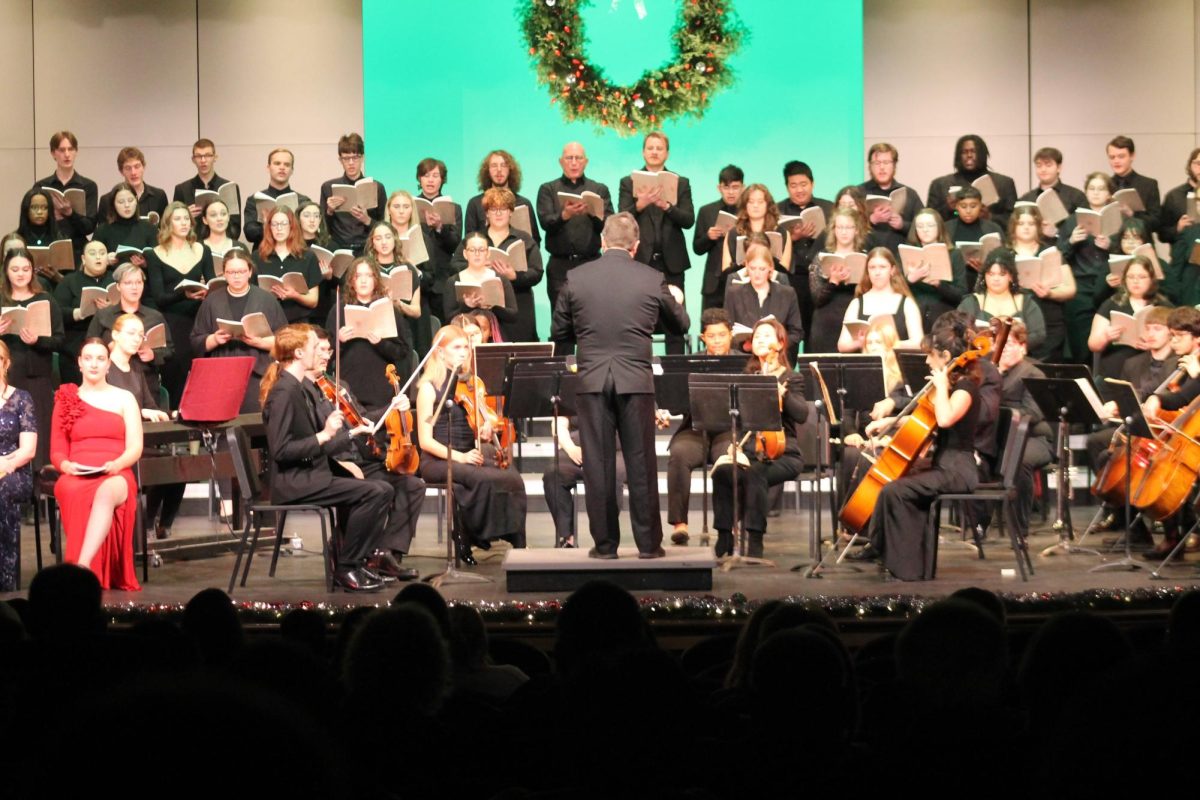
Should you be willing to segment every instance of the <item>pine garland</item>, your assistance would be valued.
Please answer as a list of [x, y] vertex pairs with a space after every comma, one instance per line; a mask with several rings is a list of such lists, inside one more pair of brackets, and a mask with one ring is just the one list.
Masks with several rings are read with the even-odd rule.
[[623, 86], [606, 79], [603, 69], [589, 62], [580, 10], [593, 0], [525, 0], [519, 15], [540, 82], [549, 89], [552, 104], [558, 105], [567, 121], [585, 120], [627, 136], [659, 129], [665, 121], [687, 116], [702, 117], [714, 94], [733, 83], [733, 74], [727, 63], [747, 34], [730, 7], [731, 0], [683, 0], [672, 36], [675, 54], [673, 62], [644, 73], [632, 86]]

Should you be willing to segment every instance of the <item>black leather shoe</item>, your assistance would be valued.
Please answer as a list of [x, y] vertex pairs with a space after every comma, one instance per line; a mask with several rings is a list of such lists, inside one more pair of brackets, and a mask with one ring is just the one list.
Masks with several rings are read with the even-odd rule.
[[378, 551], [368, 562], [368, 569], [383, 577], [401, 581], [410, 581], [419, 578], [417, 570], [403, 566], [399, 557], [388, 551]]
[[686, 546], [689, 541], [689, 534], [687, 530], [677, 530], [671, 533], [671, 541], [673, 545], [680, 546]]
[[594, 547], [588, 551], [588, 557], [590, 558], [608, 560], [614, 560], [618, 558], [617, 553], [602, 553]]
[[492, 545], [490, 540], [479, 538], [472, 538], [472, 546], [483, 551], [487, 551], [491, 549]]
[[665, 557], [665, 550], [660, 546], [653, 550], [646, 552], [639, 552], [638, 557], [640, 559], [653, 559]]
[[881, 555], [877, 549], [869, 543], [863, 547], [856, 551], [846, 554], [845, 559], [853, 561], [873, 561], [879, 559]]
[[384, 588], [383, 583], [372, 578], [366, 571], [358, 569], [339, 569], [334, 576], [334, 586], [348, 592], [375, 592]]
[[716, 544], [714, 550], [716, 556], [719, 557], [729, 556], [733, 554], [734, 545], [731, 530], [718, 530], [717, 535]]
[[168, 539], [171, 537], [172, 533], [171, 529], [156, 522], [155, 527], [155, 539], [162, 540]]
[[384, 575], [376, 571], [366, 564], [365, 564], [358, 569], [362, 574], [384, 585], [395, 583], [397, 581], [396, 577]]
[[574, 549], [576, 546], [570, 537], [557, 539], [554, 547], [564, 549]]

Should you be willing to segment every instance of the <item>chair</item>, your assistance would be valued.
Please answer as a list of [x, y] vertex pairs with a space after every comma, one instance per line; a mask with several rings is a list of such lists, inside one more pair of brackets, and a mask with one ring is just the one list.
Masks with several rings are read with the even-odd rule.
[[1021, 579], [1026, 582], [1034, 570], [1024, 538], [1017, 530], [1013, 505], [1016, 495], [1016, 479], [1021, 468], [1025, 449], [1029, 438], [1030, 420], [1026, 418], [1018, 420], [1015, 415], [1009, 414], [1007, 427], [1001, 429], [1004, 441], [999, 471], [999, 481], [985, 482], [979, 484], [974, 492], [938, 494], [934, 499], [930, 511], [931, 522], [926, 531], [926, 549], [925, 578], [930, 579], [935, 578], [938, 540], [938, 520], [941, 503], [945, 501], [979, 501], [1002, 504], [999, 520], [1001, 536], [1007, 525], [1010, 540]]
[[[332, 508], [314, 504], [273, 504], [258, 500], [263, 487], [251, 458], [249, 440], [243, 426], [228, 428], [226, 438], [243, 502], [245, 522], [229, 584], [229, 594], [233, 593], [239, 570], [242, 570], [240, 586], [245, 587], [252, 559], [262, 527], [261, 514], [272, 511], [278, 514], [274, 546], [269, 575], [274, 577], [285, 528], [286, 515], [291, 512], [308, 512], [318, 514], [321, 529], [322, 553], [327, 591], [333, 591], [333, 577], [331, 568], [330, 531], [335, 530]], [[243, 555], [245, 559], [244, 570], [242, 566]]]

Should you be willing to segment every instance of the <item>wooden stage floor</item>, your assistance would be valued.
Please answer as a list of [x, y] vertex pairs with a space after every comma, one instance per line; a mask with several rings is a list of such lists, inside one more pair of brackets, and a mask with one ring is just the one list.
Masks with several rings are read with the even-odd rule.
[[[1116, 595], [1137, 590], [1168, 593], [1200, 585], [1200, 554], [1192, 554], [1163, 571], [1165, 580], [1154, 580], [1149, 573], [1158, 565], [1135, 558], [1145, 569], [1092, 572], [1094, 566], [1119, 560], [1123, 554], [1038, 556], [1042, 549], [1058, 541], [1049, 525], [1036, 525], [1030, 539], [1036, 573], [1026, 584], [1013, 574], [1015, 561], [1006, 541], [993, 537], [986, 542], [984, 559], [960, 543], [957, 530], [944, 529], [936, 581], [909, 583], [884, 581], [875, 565], [861, 565], [857, 570], [829, 571], [815, 580], [789, 568], [808, 562], [808, 512], [785, 511], [770, 522], [765, 552], [778, 566], [714, 571], [711, 596], [718, 599], [807, 598], [830, 607], [849, 598], [938, 598], [966, 586], [978, 586], [1017, 598], [1103, 591]], [[227, 588], [234, 558], [220, 527], [204, 518], [180, 518], [171, 545], [189, 542], [219, 542], [201, 547], [184, 547], [164, 554], [163, 565], [151, 569], [142, 592], [107, 592], [105, 602], [111, 605], [182, 604], [204, 587]], [[321, 603], [337, 606], [384, 603], [394, 595], [393, 590], [375, 594], [328, 593], [324, 589], [316, 521], [302, 516], [288, 522], [289, 534], [302, 536], [304, 548], [281, 558], [275, 579], [267, 576], [270, 550], [259, 548], [247, 586], [234, 592], [237, 601], [289, 605]], [[451, 600], [493, 604], [561, 599], [566, 593], [507, 593], [501, 563], [509, 545], [498, 542], [489, 552], [475, 551], [480, 564], [469, 571], [492, 579], [485, 583], [447, 585], [441, 590]], [[445, 565], [445, 548], [436, 544], [436, 517], [431, 511], [423, 516], [416, 546], [405, 563], [418, 569], [423, 577], [440, 571]], [[530, 547], [549, 548], [553, 539], [552, 523], [546, 512], [530, 512], [526, 531]], [[35, 565], [32, 527], [25, 527], [22, 537], [23, 589], [27, 587]], [[700, 512], [692, 511], [692, 547], [699, 547]], [[1112, 533], [1092, 534], [1085, 544], [1103, 550], [1103, 540], [1116, 536]], [[1091, 508], [1076, 508], [1080, 528], [1091, 518]], [[672, 597], [673, 592], [636, 592], [641, 597]], [[624, 542], [631, 545], [627, 515], [622, 515]], [[586, 515], [579, 515], [586, 547]], [[53, 555], [43, 554], [53, 564]]]

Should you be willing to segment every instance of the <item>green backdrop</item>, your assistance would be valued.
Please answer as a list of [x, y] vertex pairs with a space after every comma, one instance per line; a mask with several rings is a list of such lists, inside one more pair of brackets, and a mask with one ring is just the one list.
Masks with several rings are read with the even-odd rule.
[[[537, 80], [517, 19], [519, 0], [363, 0], [364, 100], [368, 174], [384, 182], [388, 189], [416, 190], [415, 165], [422, 157], [436, 156], [448, 165], [446, 192], [462, 205], [478, 191], [474, 181], [482, 156], [494, 147], [512, 151], [524, 173], [521, 193], [535, 201], [538, 185], [561, 174], [557, 160], [564, 142], [581, 141], [589, 154], [588, 176], [609, 186], [615, 205], [618, 179], [641, 166], [641, 136], [621, 137], [583, 122], [567, 123]], [[715, 96], [705, 117], [665, 124], [672, 145], [667, 167], [691, 179], [696, 207], [717, 199], [716, 174], [727, 162], [744, 168], [747, 182], [766, 182], [778, 199], [786, 196], [780, 168], [793, 157], [808, 162], [814, 171], [818, 197], [831, 197], [841, 186], [864, 179], [861, 0], [729, 0], [748, 33], [730, 63], [736, 75], [735, 83]], [[591, 58], [615, 81], [632, 83], [644, 70], [672, 60], [670, 34], [677, 12], [677, 1], [644, 0], [647, 15], [640, 20], [633, 0], [598, 0], [582, 12]], [[687, 277], [688, 307], [699, 309], [700, 259], [696, 256]], [[543, 284], [536, 288], [539, 329], [544, 339], [550, 315]]]

